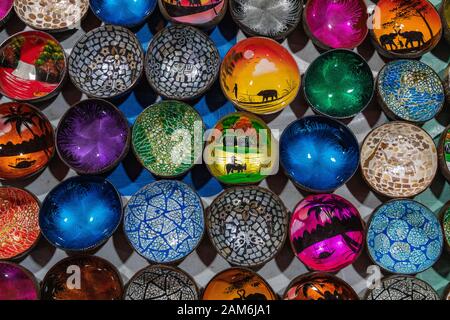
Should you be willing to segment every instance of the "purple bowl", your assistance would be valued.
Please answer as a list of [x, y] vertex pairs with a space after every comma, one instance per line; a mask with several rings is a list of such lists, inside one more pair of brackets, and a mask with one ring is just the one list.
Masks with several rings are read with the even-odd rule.
[[0, 26], [4, 24], [5, 20], [6, 21], [10, 14], [14, 3], [14, 0], [1, 0], [0, 3]]
[[6, 262], [0, 262], [0, 300], [39, 300], [39, 288], [35, 278], [31, 273], [31, 272], [17, 264]]

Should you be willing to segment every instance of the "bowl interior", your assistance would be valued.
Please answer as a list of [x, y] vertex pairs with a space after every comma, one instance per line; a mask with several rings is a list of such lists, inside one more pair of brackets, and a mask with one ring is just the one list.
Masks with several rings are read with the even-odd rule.
[[31, 273], [27, 270], [19, 265], [11, 263], [5, 262], [0, 262], [0, 300], [35, 300], [39, 299], [39, 289], [35, 279]]
[[227, 7], [226, 4], [227, 0], [209, 0], [205, 1], [195, 0], [181, 0], [177, 1], [167, 0], [159, 0], [161, 11], [172, 20], [179, 23], [198, 26], [202, 27], [203, 26], [207, 27], [213, 25], [220, 20], [220, 17], [224, 15]]
[[14, 3], [14, 0], [2, 0], [0, 3], [0, 22], [9, 15], [9, 14]]
[[134, 26], [143, 22], [154, 10], [158, 0], [135, 0], [131, 1], [125, 0], [91, 0], [90, 5], [92, 10], [100, 19], [106, 23], [111, 24], [125, 26]]

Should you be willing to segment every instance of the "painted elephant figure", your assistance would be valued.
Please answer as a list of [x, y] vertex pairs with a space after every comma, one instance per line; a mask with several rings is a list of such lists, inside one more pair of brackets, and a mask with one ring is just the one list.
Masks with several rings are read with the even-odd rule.
[[258, 93], [258, 96], [260, 96], [263, 98], [262, 102], [266, 102], [270, 100], [269, 99], [273, 101], [274, 100], [278, 99], [278, 92], [275, 90], [263, 90]]
[[425, 44], [423, 33], [418, 31], [405, 31], [407, 32], [402, 32], [398, 34], [406, 40], [405, 47], [406, 49], [410, 45], [411, 48], [414, 48], [414, 43], [417, 42], [417, 47], [419, 47]]
[[391, 34], [386, 34], [381, 36], [379, 39], [381, 45], [386, 49], [388, 49], [387, 47], [389, 44], [390, 50], [393, 50], [398, 48], [398, 47], [394, 41], [397, 36], [397, 33], [389, 33]]

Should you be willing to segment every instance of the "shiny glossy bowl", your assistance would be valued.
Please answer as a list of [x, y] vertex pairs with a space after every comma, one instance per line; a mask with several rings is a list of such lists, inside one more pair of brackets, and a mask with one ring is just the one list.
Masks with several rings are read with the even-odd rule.
[[439, 216], [442, 229], [444, 238], [444, 242], [446, 249], [450, 251], [450, 199], [443, 207], [440, 212]]
[[0, 262], [0, 300], [39, 300], [39, 286], [33, 274], [29, 271], [20, 265], [7, 262]]
[[432, 286], [424, 281], [412, 276], [397, 275], [384, 278], [381, 281], [380, 286], [373, 289], [369, 289], [364, 300], [392, 300], [396, 301], [401, 300], [412, 300], [416, 301], [425, 300], [440, 300], [439, 296]]
[[438, 152], [438, 156], [440, 168], [440, 170], [443, 175], [447, 180], [448, 181], [450, 181], [450, 125], [448, 125], [444, 130], [441, 135], [441, 137], [439, 143]]
[[131, 1], [127, 0], [90, 0], [90, 7], [94, 14], [101, 20], [107, 24], [109, 24], [127, 27], [131, 27], [136, 26], [144, 22], [153, 12], [156, 7], [157, 0], [135, 0]]
[[8, 19], [11, 14], [14, 2], [14, 0], [2, 0], [0, 4], [0, 27], [4, 25]]

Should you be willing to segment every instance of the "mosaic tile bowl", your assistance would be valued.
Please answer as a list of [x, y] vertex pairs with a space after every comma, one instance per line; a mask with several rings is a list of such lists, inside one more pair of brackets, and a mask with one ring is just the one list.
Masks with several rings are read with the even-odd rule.
[[240, 29], [250, 36], [262, 36], [280, 40], [286, 38], [291, 32], [295, 30], [300, 21], [303, 8], [303, 4], [301, 0], [289, 0], [285, 1], [273, 0], [259, 1], [261, 0], [230, 0], [229, 4], [231, 16]]
[[127, 238], [134, 249], [143, 257], [154, 263], [174, 263], [183, 259], [196, 249], [203, 236], [205, 227], [202, 202], [200, 198], [192, 188], [182, 182], [174, 180], [161, 180], [149, 184], [133, 195], [125, 207], [124, 224], [124, 230]]
[[106, 180], [99, 177], [81, 176], [77, 176], [65, 180], [51, 190], [43, 202], [41, 207], [39, 221], [41, 232], [52, 245], [67, 251], [85, 251], [90, 250], [104, 243], [115, 231], [121, 222], [122, 214], [122, 209], [121, 198], [112, 184]]
[[367, 21], [368, 17], [367, 11], [367, 7], [364, 0], [349, 0], [345, 1], [327, 0], [309, 0], [306, 3], [303, 13], [303, 24], [306, 33], [316, 45], [326, 50], [340, 48], [352, 49], [359, 46], [365, 39], [368, 33]]
[[276, 300], [277, 298], [274, 292], [267, 282], [260, 276], [252, 270], [244, 268], [229, 268], [215, 275], [208, 283], [203, 292], [202, 300], [234, 300], [238, 301], [249, 300]]
[[156, 265], [147, 267], [141, 270], [131, 278], [125, 291], [124, 298], [126, 300], [171, 300], [175, 301], [188, 300], [199, 300], [199, 295], [197, 285], [190, 275], [178, 268], [161, 265]]
[[314, 60], [307, 70], [304, 79], [304, 91], [306, 100], [311, 107], [318, 113], [335, 118], [339, 119], [352, 117], [363, 111], [371, 101], [375, 87], [372, 72], [369, 66], [362, 56], [350, 50], [336, 49], [324, 53]]
[[56, 134], [56, 147], [62, 161], [68, 166], [80, 174], [100, 174], [108, 171], [114, 168], [117, 164], [121, 162], [128, 152], [130, 139], [131, 135], [127, 120], [121, 111], [112, 104], [104, 100], [96, 99], [88, 99], [80, 102], [68, 109], [59, 122]]
[[[120, 275], [115, 267], [109, 262], [97, 256], [78, 255], [66, 258], [58, 262], [48, 271], [43, 280], [41, 286], [41, 295], [43, 300], [121, 300], [123, 295], [123, 285]], [[78, 287], [74, 281], [74, 275], [78, 275], [80, 283]]]
[[303, 264], [311, 270], [326, 272], [336, 272], [355, 262], [364, 248], [364, 223], [357, 209], [348, 201], [342, 197], [334, 194], [321, 194], [319, 195], [310, 195], [304, 198], [296, 207], [291, 217], [290, 226], [290, 241], [294, 253]]
[[450, 201], [448, 201], [441, 210], [439, 216], [442, 229], [444, 238], [444, 243], [447, 249], [450, 251]]
[[289, 105], [296, 97], [300, 86], [301, 78], [299, 69], [297, 63], [289, 51], [272, 39], [260, 37], [254, 37], [242, 40], [235, 45], [229, 50], [222, 63], [220, 71], [220, 82], [222, 90], [228, 100], [241, 109], [256, 114], [272, 114], [280, 111]]
[[18, 102], [0, 103], [0, 179], [5, 180], [12, 180], [25, 179], [42, 171], [48, 164], [52, 158], [55, 150], [54, 141], [54, 132], [51, 124], [44, 114], [32, 105]]
[[431, 267], [440, 257], [443, 247], [443, 236], [440, 224], [438, 220], [432, 211], [423, 205], [413, 200], [401, 199], [386, 202], [377, 208], [372, 215], [369, 222], [367, 232], [367, 246], [369, 255], [374, 262], [385, 270], [392, 273], [411, 274], [419, 273]]
[[2, 0], [0, 4], [0, 27], [4, 25], [8, 19], [11, 14], [14, 2], [14, 0]]
[[322, 116], [307, 116], [292, 123], [285, 129], [280, 139], [280, 162], [286, 174], [296, 185], [305, 190], [320, 193], [324, 193], [332, 191], [338, 188], [347, 182], [353, 175], [358, 168], [359, 156], [359, 147], [357, 139], [348, 127], [338, 121]]
[[182, 102], [174, 101], [162, 101], [147, 108], [138, 116], [133, 126], [132, 145], [134, 153], [141, 164], [154, 175], [162, 177], [177, 177], [187, 172], [201, 159], [203, 148], [203, 122], [201, 117], [197, 111], [189, 105]]
[[366, 137], [361, 148], [361, 157], [360, 162], [363, 178], [372, 189], [378, 193], [391, 198], [403, 198], [412, 197], [422, 192], [429, 187], [435, 176], [438, 166], [438, 160], [436, 147], [432, 139], [424, 130], [417, 126], [406, 122], [395, 121], [387, 123], [372, 130]]
[[157, 0], [135, 0], [131, 1], [127, 0], [91, 0], [90, 5], [91, 9], [96, 16], [106, 24], [118, 25], [119, 26], [131, 27], [136, 26], [144, 22], [153, 12], [157, 4]]
[[443, 175], [447, 180], [448, 181], [450, 181], [450, 125], [448, 125], [444, 130], [441, 135], [441, 137], [439, 143], [438, 152], [438, 156], [440, 168], [440, 170]]
[[259, 187], [252, 186], [234, 188], [226, 190], [214, 200], [208, 209], [206, 225], [211, 242], [220, 255], [233, 265], [248, 267], [253, 267], [261, 265], [271, 260], [279, 253], [283, 246], [288, 233], [288, 213], [280, 198], [269, 190]]
[[441, 3], [440, 12], [444, 34], [445, 38], [448, 43], [450, 43], [450, 1], [448, 0], [443, 0]]
[[85, 33], [75, 45], [69, 57], [68, 68], [70, 78], [75, 87], [87, 95], [94, 98], [111, 98], [123, 95], [134, 87], [143, 72], [143, 66], [144, 54], [140, 42], [133, 33], [124, 27], [108, 25], [104, 25]]
[[23, 31], [13, 35], [4, 41], [0, 46], [0, 94], [17, 101], [42, 101], [54, 97], [60, 90], [65, 79], [67, 62], [63, 47], [57, 40], [47, 33], [40, 31]]
[[20, 265], [6, 262], [0, 262], [0, 300], [39, 300], [39, 287], [32, 273]]
[[366, 300], [412, 300], [416, 301], [425, 300], [440, 300], [436, 291], [426, 282], [412, 276], [396, 275], [381, 279], [381, 286], [368, 291], [366, 295]]

